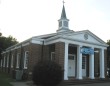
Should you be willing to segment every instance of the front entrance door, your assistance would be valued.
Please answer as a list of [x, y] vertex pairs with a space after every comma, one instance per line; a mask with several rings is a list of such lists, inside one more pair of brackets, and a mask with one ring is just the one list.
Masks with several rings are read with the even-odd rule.
[[68, 59], [68, 77], [74, 77], [75, 75], [75, 55], [71, 54], [69, 54]]
[[84, 55], [82, 55], [82, 76], [85, 77], [86, 77], [86, 56]]

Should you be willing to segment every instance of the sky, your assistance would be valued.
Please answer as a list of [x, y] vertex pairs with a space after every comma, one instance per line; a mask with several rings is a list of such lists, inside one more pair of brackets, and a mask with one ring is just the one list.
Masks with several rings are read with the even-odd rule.
[[[0, 31], [4, 37], [5, 35], [6, 37], [10, 35], [17, 39], [20, 43], [21, 42], [31, 37], [45, 34], [55, 33], [58, 28], [58, 19], [60, 19], [62, 8], [63, 5], [62, 0], [0, 0]], [[74, 31], [88, 30], [90, 31], [100, 38], [106, 42], [110, 39], [110, 0], [65, 0], [65, 8], [67, 17], [70, 21], [69, 22], [69, 28]]]

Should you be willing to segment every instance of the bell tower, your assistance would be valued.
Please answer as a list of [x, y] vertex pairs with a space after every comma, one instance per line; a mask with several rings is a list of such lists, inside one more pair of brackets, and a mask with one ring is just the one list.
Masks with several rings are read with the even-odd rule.
[[58, 21], [59, 25], [58, 27], [59, 27], [57, 31], [58, 32], [62, 32], [69, 31], [69, 19], [67, 19], [66, 14], [64, 3], [64, 0], [63, 2], [63, 6], [62, 10], [61, 17]]

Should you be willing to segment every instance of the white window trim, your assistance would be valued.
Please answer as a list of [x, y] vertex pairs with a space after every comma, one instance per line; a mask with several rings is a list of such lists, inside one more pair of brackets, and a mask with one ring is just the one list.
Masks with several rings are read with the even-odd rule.
[[67, 54], [70, 56], [75, 56], [75, 54]]
[[6, 57], [4, 55], [3, 63], [3, 67], [5, 67], [5, 63]]
[[11, 60], [11, 68], [13, 68], [13, 55], [12, 53]]
[[20, 58], [20, 53], [18, 53], [17, 56], [16, 64], [16, 68], [19, 68]]
[[68, 54], [68, 56], [74, 56], [74, 60], [76, 60], [75, 54]]
[[1, 58], [1, 68], [2, 66], [3, 60]]
[[7, 67], [9, 67], [9, 54], [7, 57]]
[[[25, 50], [24, 62], [24, 69], [27, 69], [28, 63], [26, 67], [26, 58], [28, 61], [29, 57], [28, 59], [29, 55], [29, 51], [26, 51]], [[28, 56], [26, 56], [26, 53], [28, 52]]]
[[[83, 55], [82, 58], [83, 59], [84, 56], [84, 59], [85, 59], [85, 63], [83, 64], [83, 62], [82, 62], [82, 67], [84, 65], [84, 69], [86, 69], [86, 61], [88, 60], [86, 59], [87, 56]], [[82, 60], [83, 61], [83, 60]], [[83, 68], [83, 67], [82, 68]]]
[[55, 54], [55, 52], [51, 52], [51, 61], [52, 59], [52, 54]]

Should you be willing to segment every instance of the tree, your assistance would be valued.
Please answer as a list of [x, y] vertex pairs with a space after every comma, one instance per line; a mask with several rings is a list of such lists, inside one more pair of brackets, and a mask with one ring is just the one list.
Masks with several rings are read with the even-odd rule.
[[18, 41], [14, 38], [11, 36], [7, 36], [9, 37], [2, 36], [2, 33], [0, 33], [0, 60], [1, 58], [1, 54], [4, 50], [5, 52], [5, 49], [9, 47], [18, 43]]
[[2, 36], [2, 33], [0, 33], [0, 36]]
[[56, 86], [57, 85], [62, 81], [63, 77], [63, 71], [60, 65], [52, 61], [42, 61], [38, 62], [35, 66], [33, 70], [33, 75], [32, 73], [33, 77], [32, 79], [35, 85], [46, 86]]
[[107, 40], [107, 43], [110, 47], [110, 40]]

